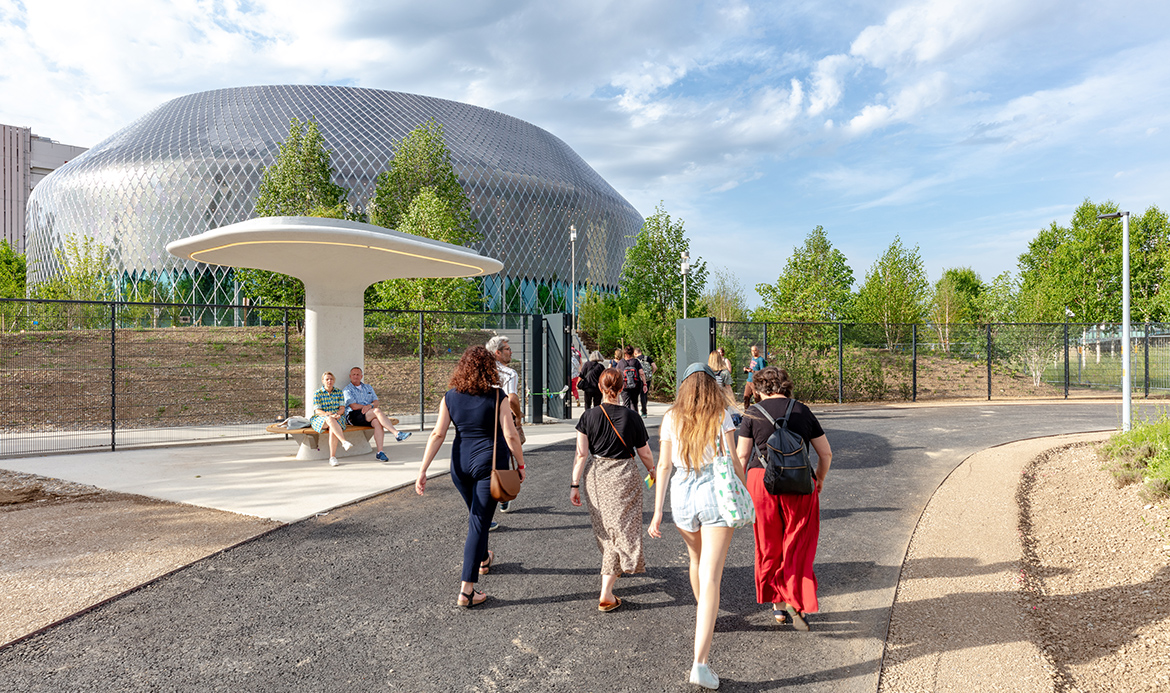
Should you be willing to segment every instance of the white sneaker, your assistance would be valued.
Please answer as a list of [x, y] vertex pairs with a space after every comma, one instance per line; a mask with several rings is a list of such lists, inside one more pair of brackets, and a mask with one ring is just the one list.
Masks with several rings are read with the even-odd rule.
[[718, 689], [720, 683], [719, 679], [707, 664], [694, 663], [691, 672], [689, 682], [709, 689]]
[[338, 466], [341, 464], [340, 463], [336, 457], [330, 457], [329, 460], [329, 464], [334, 467]]
[[348, 451], [353, 447], [353, 443], [347, 440], [343, 440], [341, 443], [343, 450]]

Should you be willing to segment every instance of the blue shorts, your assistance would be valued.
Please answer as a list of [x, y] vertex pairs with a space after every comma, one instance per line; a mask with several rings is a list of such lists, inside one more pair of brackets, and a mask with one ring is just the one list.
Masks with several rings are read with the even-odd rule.
[[715, 494], [713, 465], [708, 465], [696, 473], [688, 473], [686, 469], [676, 468], [670, 482], [672, 518], [676, 526], [687, 532], [696, 532], [703, 526], [729, 527], [720, 514]]

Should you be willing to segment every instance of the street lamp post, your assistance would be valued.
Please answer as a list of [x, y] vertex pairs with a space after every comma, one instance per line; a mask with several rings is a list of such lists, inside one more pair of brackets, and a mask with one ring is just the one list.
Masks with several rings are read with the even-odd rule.
[[683, 318], [687, 320], [687, 277], [689, 269], [689, 253], [684, 250], [681, 254], [681, 270], [683, 282]]
[[577, 297], [575, 274], [575, 243], [578, 236], [574, 225], [570, 225], [571, 256], [571, 286], [572, 298], [571, 309], [572, 327], [575, 335], [577, 327], [576, 307]]
[[1122, 251], [1123, 255], [1123, 289], [1122, 306], [1123, 310], [1122, 339], [1123, 379], [1122, 387], [1123, 393], [1123, 402], [1122, 423], [1123, 431], [1129, 431], [1132, 427], [1131, 359], [1130, 288], [1129, 229], [1129, 211], [1098, 215], [1097, 219], [1101, 220], [1121, 218], [1123, 223]]

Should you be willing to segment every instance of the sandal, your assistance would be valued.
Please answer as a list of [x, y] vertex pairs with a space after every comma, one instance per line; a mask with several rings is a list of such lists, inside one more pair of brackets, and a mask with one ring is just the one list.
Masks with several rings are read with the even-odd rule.
[[[487, 595], [485, 593], [473, 589], [472, 593], [461, 593], [457, 601], [457, 606], [464, 608], [471, 608], [483, 603], [487, 599]], [[482, 597], [477, 600], [476, 597]]]
[[775, 620], [778, 624], [783, 625], [789, 623], [789, 620], [787, 611], [782, 609], [773, 609], [772, 614]]
[[598, 610], [602, 612], [609, 612], [621, 606], [622, 602], [620, 598], [615, 595], [613, 602], [600, 602], [599, 600]]
[[494, 553], [489, 548], [488, 553], [488, 557], [485, 562], [481, 562], [479, 569], [479, 574], [484, 575], [488, 574], [494, 559]]
[[806, 615], [796, 610], [790, 605], [786, 605], [787, 612], [792, 619], [794, 628], [801, 631], [810, 631], [809, 625], [806, 619]]

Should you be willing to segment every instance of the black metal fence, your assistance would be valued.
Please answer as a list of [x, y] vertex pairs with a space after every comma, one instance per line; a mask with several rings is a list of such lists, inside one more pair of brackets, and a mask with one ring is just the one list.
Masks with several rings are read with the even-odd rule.
[[[0, 457], [95, 449], [113, 449], [185, 442], [243, 439], [262, 436], [267, 424], [304, 411], [304, 316], [302, 308], [0, 299]], [[485, 343], [494, 334], [507, 334], [512, 342], [522, 389], [528, 393], [531, 364], [529, 344], [533, 325], [541, 316], [493, 313], [454, 313], [366, 310], [365, 380], [374, 386], [385, 407], [407, 427], [420, 428], [433, 418], [456, 361], [468, 345]]]
[[[738, 393], [743, 391], [752, 344], [758, 346], [769, 364], [784, 367], [795, 382], [795, 396], [806, 401], [831, 402], [1046, 398], [1101, 396], [1120, 391], [1122, 383], [1122, 332], [1120, 324], [1020, 323], [925, 325], [895, 324], [717, 322], [716, 345], [723, 347], [731, 363]], [[1170, 323], [1146, 323], [1131, 326], [1131, 385], [1136, 395], [1148, 397], [1170, 395]]]

